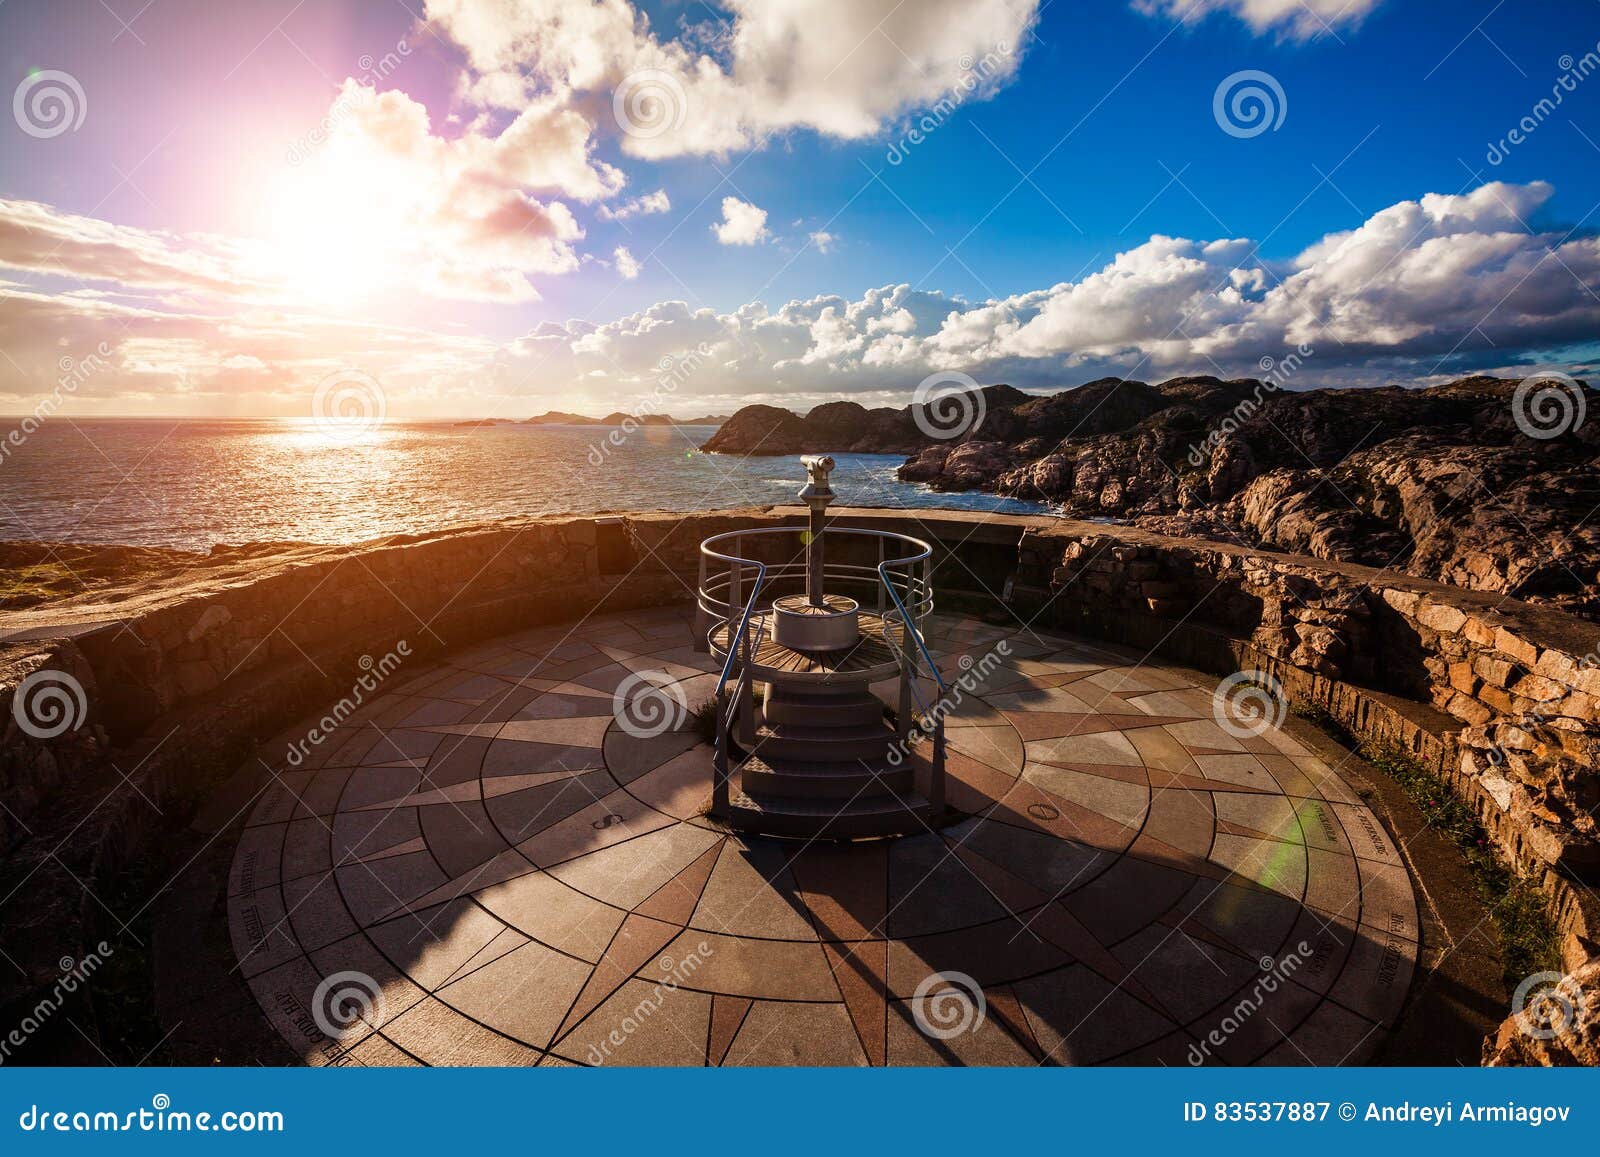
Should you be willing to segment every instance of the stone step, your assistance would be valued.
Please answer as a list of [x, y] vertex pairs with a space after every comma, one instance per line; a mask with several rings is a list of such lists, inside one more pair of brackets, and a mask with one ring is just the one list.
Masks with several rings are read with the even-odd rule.
[[883, 760], [897, 734], [881, 720], [874, 724], [839, 727], [758, 721], [750, 753], [773, 759], [796, 760], [819, 763], [836, 763], [859, 760]]
[[840, 839], [885, 837], [919, 833], [927, 830], [933, 820], [930, 802], [914, 792], [860, 799], [848, 804], [833, 801], [764, 796], [758, 799], [740, 791], [730, 799], [730, 820], [741, 829], [775, 836]]
[[883, 759], [871, 763], [859, 761], [828, 763], [782, 760], [750, 756], [739, 765], [740, 781], [746, 793], [757, 798], [780, 797], [814, 800], [860, 801], [875, 796], [909, 792], [914, 786], [914, 769], [909, 759], [896, 768]]
[[827, 696], [794, 696], [784, 692], [775, 694], [768, 692], [763, 705], [763, 718], [770, 723], [798, 724], [831, 727], [863, 726], [881, 722], [884, 716], [883, 705], [876, 697], [866, 692]]

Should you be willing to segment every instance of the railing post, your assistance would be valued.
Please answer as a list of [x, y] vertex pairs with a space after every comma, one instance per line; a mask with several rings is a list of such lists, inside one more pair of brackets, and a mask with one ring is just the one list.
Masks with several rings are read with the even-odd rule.
[[877, 540], [878, 548], [878, 561], [880, 581], [878, 585], [877, 596], [877, 612], [880, 617], [884, 614], [886, 603], [886, 592], [884, 586], [885, 581], [882, 567], [886, 557], [886, 539], [879, 536]]
[[897, 722], [898, 739], [904, 751], [911, 730], [914, 703], [912, 689], [913, 669], [907, 640], [904, 633], [906, 629], [902, 624], [902, 637], [899, 652], [900, 679], [898, 691]]
[[707, 557], [702, 548], [698, 562], [698, 582], [693, 623], [693, 649], [699, 653], [706, 653], [711, 649], [708, 636], [711, 629], [712, 619], [705, 605], [710, 596], [707, 590]]
[[755, 715], [753, 691], [753, 683], [747, 633], [746, 651], [743, 675], [738, 687], [739, 700], [738, 720], [740, 740], [747, 750], [754, 747], [756, 737], [755, 730]]
[[929, 800], [932, 815], [936, 820], [946, 810], [945, 753], [945, 728], [942, 712], [936, 720], [933, 742], [930, 781]]
[[715, 747], [713, 761], [712, 810], [713, 814], [724, 816], [728, 814], [730, 802], [728, 755], [727, 713], [729, 697], [726, 691], [718, 692], [715, 703], [716, 719]]

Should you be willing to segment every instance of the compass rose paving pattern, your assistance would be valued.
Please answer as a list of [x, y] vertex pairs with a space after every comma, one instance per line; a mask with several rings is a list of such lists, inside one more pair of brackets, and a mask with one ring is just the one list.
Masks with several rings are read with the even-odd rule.
[[[373, 699], [292, 767], [281, 759], [240, 836], [229, 879], [230, 929], [240, 968], [268, 1018], [307, 1063], [728, 1065], [1339, 1064], [1368, 1059], [1398, 1016], [1417, 956], [1418, 921], [1411, 882], [1388, 832], [1332, 768], [1279, 729], [1240, 739], [1213, 717], [1212, 686], [1099, 645], [943, 615], [929, 620], [928, 639], [943, 672], [985, 674], [948, 717], [950, 804], [966, 819], [896, 841], [806, 842], [738, 836], [708, 817], [712, 755], [692, 715], [716, 685], [711, 662], [692, 648], [689, 611], [665, 608], [512, 635], [458, 655]], [[617, 708], [618, 693], [642, 688], [659, 710], [646, 727]], [[282, 753], [303, 731], [263, 750]]]

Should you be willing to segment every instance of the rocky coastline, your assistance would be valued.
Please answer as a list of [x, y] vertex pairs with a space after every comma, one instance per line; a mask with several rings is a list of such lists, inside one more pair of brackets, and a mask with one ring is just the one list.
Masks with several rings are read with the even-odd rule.
[[1192, 376], [1154, 384], [1110, 378], [1042, 396], [1001, 385], [937, 400], [931, 406], [869, 409], [847, 400], [819, 406], [804, 415], [765, 405], [745, 406], [727, 420], [702, 449], [745, 454], [848, 452], [905, 454], [898, 477], [944, 491], [981, 490], [1054, 504], [1067, 517], [1107, 519], [1148, 530], [1352, 562], [1552, 605], [1593, 618], [1600, 611], [1600, 488], [1600, 419], [1584, 420], [1600, 401], [1585, 384], [1560, 378], [1519, 396], [1520, 381], [1477, 376], [1428, 387], [1284, 389], [1269, 381]]

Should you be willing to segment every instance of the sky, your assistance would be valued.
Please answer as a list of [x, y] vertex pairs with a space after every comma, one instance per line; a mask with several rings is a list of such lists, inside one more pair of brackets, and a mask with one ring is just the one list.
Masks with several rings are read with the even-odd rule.
[[933, 379], [1055, 390], [1110, 375], [1154, 382], [1182, 374], [1279, 377], [1288, 388], [1432, 383], [1470, 373], [1591, 372], [1600, 328], [1600, 5], [1593, 0], [706, 0], [366, 0], [148, 0], [12, 0], [0, 5], [0, 80], [13, 97], [0, 133], [0, 413], [69, 406], [76, 415], [298, 416], [341, 404], [380, 405], [390, 417], [524, 417], [546, 411], [664, 410], [682, 416], [763, 401], [800, 410], [827, 399], [902, 405]]

